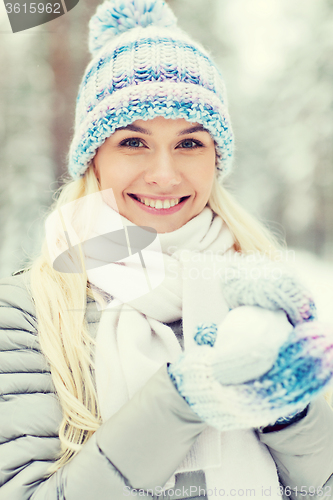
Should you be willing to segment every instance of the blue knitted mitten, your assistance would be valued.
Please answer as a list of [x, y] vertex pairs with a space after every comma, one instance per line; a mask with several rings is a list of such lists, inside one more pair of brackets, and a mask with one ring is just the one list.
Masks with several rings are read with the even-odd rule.
[[198, 327], [195, 338], [198, 345], [192, 350], [182, 354], [177, 362], [168, 366], [168, 372], [180, 394], [184, 397], [195, 413], [210, 425], [222, 431], [243, 428], [260, 427], [275, 423], [278, 419], [300, 411], [315, 397], [327, 388], [333, 377], [333, 332], [331, 327], [314, 321], [315, 307], [308, 293], [286, 270], [277, 280], [265, 279], [250, 280], [242, 273], [238, 277], [224, 283], [225, 295], [231, 307], [236, 307], [247, 304], [283, 311], [287, 314], [291, 325], [291, 333], [279, 348], [271, 368], [256, 378], [240, 383], [226, 382], [225, 366], [231, 365], [228, 358], [221, 348], [214, 348], [217, 331], [217, 325], [202, 325]]

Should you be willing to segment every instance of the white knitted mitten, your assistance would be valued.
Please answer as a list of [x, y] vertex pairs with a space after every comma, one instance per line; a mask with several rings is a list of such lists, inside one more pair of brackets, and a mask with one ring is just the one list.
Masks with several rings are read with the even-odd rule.
[[[286, 271], [277, 280], [265, 279], [250, 280], [244, 273], [224, 284], [226, 291], [226, 297], [230, 305], [236, 308], [229, 314], [234, 316], [233, 321], [229, 322], [229, 329], [238, 314], [243, 315], [235, 331], [234, 339], [227, 335], [223, 336], [223, 323], [218, 333], [217, 325], [200, 325], [197, 329], [195, 339], [198, 345], [192, 350], [182, 354], [177, 362], [168, 366], [169, 374], [179, 392], [185, 399], [196, 414], [209, 424], [223, 431], [241, 428], [256, 428], [275, 423], [278, 419], [300, 411], [315, 397], [326, 389], [333, 379], [333, 331], [331, 326], [314, 321], [315, 308], [309, 293]], [[252, 338], [253, 330], [254, 313], [260, 315], [260, 308], [251, 307], [241, 308], [246, 302], [254, 306], [261, 306], [287, 315], [290, 323], [286, 325], [281, 319], [280, 328], [277, 324], [277, 317], [273, 321], [275, 327], [267, 330], [267, 323], [258, 321], [259, 334]], [[261, 313], [267, 316], [268, 311], [261, 308]], [[249, 333], [248, 342], [245, 333]]]
[[298, 325], [292, 332], [287, 340], [281, 347], [273, 367], [264, 374], [247, 382], [236, 384], [224, 384], [225, 371], [219, 367], [228, 361], [221, 352], [208, 345], [199, 345], [188, 353], [183, 353], [177, 362], [168, 366], [169, 374], [180, 394], [184, 397], [195, 413], [210, 425], [224, 431], [240, 428], [256, 428], [275, 423], [278, 419], [300, 411], [332, 382], [333, 374], [333, 333], [331, 328], [318, 322], [311, 322]]

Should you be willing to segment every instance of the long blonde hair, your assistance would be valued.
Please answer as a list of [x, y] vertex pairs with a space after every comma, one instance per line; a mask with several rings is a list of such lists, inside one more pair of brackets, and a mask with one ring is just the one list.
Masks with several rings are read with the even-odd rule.
[[[50, 475], [71, 459], [98, 428], [101, 424], [93, 373], [94, 369], [93, 352], [94, 341], [90, 336], [85, 316], [87, 296], [93, 297], [87, 283], [86, 273], [76, 274], [60, 273], [54, 270], [47, 249], [46, 242], [44, 242], [41, 255], [33, 262], [31, 272], [31, 290], [36, 308], [40, 346], [50, 364], [53, 383], [62, 408], [63, 417], [59, 432], [61, 444], [61, 456], [50, 469]], [[272, 256], [278, 245], [275, 239], [265, 227], [246, 212], [225, 189], [215, 180], [209, 202], [210, 208], [224, 220], [234, 235], [236, 250], [243, 252], [258, 251]], [[55, 210], [70, 202], [98, 191], [99, 187], [92, 165], [90, 166], [83, 177], [78, 180], [68, 182], [62, 189], [53, 209]]]

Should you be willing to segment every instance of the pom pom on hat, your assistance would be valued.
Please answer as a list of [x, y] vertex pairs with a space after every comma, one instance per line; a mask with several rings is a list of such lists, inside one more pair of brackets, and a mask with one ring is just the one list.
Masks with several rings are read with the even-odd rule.
[[119, 34], [139, 26], [144, 27], [152, 25], [156, 26], [169, 27], [176, 25], [176, 19], [173, 13], [163, 0], [106, 0], [103, 4], [99, 6], [95, 14], [91, 19], [89, 25], [90, 32], [89, 35], [89, 49], [92, 55], [96, 55], [103, 46]]

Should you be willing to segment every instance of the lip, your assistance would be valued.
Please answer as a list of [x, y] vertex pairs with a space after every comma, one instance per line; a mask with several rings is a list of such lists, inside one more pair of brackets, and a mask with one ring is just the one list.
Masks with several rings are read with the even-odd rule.
[[[148, 213], [156, 215], [171, 215], [177, 212], [182, 209], [186, 202], [188, 201], [189, 197], [180, 202], [176, 205], [172, 207], [168, 208], [157, 209], [146, 205], [137, 200], [134, 197], [130, 196], [128, 197], [135, 202], [141, 209]], [[176, 197], [177, 196], [169, 197], [156, 197], [150, 196], [149, 198], [154, 199], [175, 199]], [[146, 197], [147, 199], [148, 197], [147, 196], [142, 196], [142, 198]], [[140, 195], [135, 195], [138, 196]]]
[[155, 195], [149, 195], [134, 193], [129, 193], [130, 196], [132, 194], [139, 198], [144, 198], [158, 200], [158, 199], [162, 200], [166, 200], [179, 199], [184, 197], [184, 195], [171, 195], [173, 196], [167, 195], [159, 195], [161, 196]]

